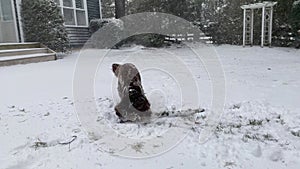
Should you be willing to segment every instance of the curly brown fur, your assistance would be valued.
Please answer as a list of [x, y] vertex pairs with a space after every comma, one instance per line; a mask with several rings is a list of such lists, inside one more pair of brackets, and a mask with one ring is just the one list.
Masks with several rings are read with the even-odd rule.
[[112, 69], [115, 75], [118, 79], [118, 92], [121, 99], [120, 103], [115, 106], [116, 115], [120, 118], [121, 122], [125, 122], [129, 121], [133, 122], [142, 121], [149, 119], [151, 115], [150, 104], [146, 97], [142, 86], [141, 77], [139, 72], [135, 65], [128, 63], [122, 65], [118, 64], [113, 64]]

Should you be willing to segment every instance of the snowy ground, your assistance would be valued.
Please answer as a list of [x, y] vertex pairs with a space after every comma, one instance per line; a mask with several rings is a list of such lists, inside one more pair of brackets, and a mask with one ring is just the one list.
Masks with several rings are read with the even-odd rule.
[[[158, 137], [171, 128], [177, 129], [176, 122], [181, 121], [188, 123], [194, 123], [189, 130], [188, 136], [174, 148], [160, 155], [148, 158], [138, 159], [116, 157], [113, 150], [106, 150], [106, 145], [99, 139], [93, 139], [84, 132], [75, 112], [72, 88], [76, 60], [79, 55], [78, 51], [58, 61], [6, 67], [0, 67], [0, 136], [0, 168], [8, 169], [55, 168], [112, 168], [140, 168], [147, 169], [160, 168], [164, 169], [191, 168], [296, 168], [300, 168], [300, 108], [299, 104], [300, 96], [300, 51], [288, 48], [262, 48], [258, 47], [248, 48], [224, 45], [215, 48], [223, 66], [226, 80], [226, 100], [224, 110], [217, 127], [209, 141], [203, 144], [199, 144], [198, 137], [206, 123], [206, 118], [209, 114], [211, 109], [210, 105], [212, 96], [210, 79], [201, 63], [188, 48], [146, 49], [136, 47], [119, 50], [110, 51], [99, 68], [95, 81], [95, 94], [99, 117], [105, 118], [116, 132], [137, 139], [137, 145], [126, 145], [139, 152], [143, 153], [143, 138], [148, 137]], [[166, 65], [174, 65], [165, 72], [155, 69], [142, 71], [143, 81], [146, 93], [155, 111], [196, 108], [198, 102], [206, 111], [193, 116], [193, 120], [181, 117], [170, 117], [160, 119], [145, 126], [138, 124], [118, 124], [113, 112], [113, 104], [117, 101], [114, 78], [109, 66], [115, 62], [121, 62], [126, 57], [133, 57], [126, 60], [136, 64], [141, 70], [146, 63], [151, 63], [159, 67]], [[198, 87], [198, 92], [186, 89], [189, 95], [198, 94], [199, 102], [194, 100], [180, 100], [180, 90], [173, 80], [182, 81], [183, 85], [188, 86], [192, 83], [175, 77], [182, 77], [182, 63], [190, 69], [192, 76]], [[94, 54], [106, 52], [108, 50], [92, 50]], [[177, 56], [181, 61], [175, 61], [169, 56]], [[92, 102], [94, 98], [88, 98], [81, 102]], [[73, 135], [78, 137], [70, 144], [62, 144], [73, 140]], [[136, 57], [142, 58], [143, 62], [138, 62]], [[153, 149], [160, 146], [156, 145]]]

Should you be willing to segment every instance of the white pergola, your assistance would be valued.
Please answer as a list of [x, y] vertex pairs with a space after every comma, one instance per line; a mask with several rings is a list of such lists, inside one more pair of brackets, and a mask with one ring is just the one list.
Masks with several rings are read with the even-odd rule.
[[253, 36], [254, 14], [254, 10], [257, 9], [262, 9], [262, 18], [261, 39], [261, 46], [263, 47], [268, 44], [270, 46], [271, 46], [272, 40], [272, 32], [273, 12], [273, 7], [278, 3], [276, 2], [271, 2], [267, 1], [265, 2], [252, 4], [246, 5], [241, 6], [241, 7], [244, 11], [243, 28], [243, 46], [249, 45], [253, 46]]

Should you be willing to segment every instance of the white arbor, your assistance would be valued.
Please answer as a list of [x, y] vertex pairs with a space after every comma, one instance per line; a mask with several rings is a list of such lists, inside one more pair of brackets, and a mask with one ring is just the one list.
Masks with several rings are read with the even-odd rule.
[[273, 7], [278, 3], [276, 2], [271, 2], [267, 1], [267, 2], [258, 3], [246, 5], [241, 6], [241, 7], [244, 11], [243, 32], [243, 46], [249, 45], [253, 46], [253, 36], [254, 14], [254, 10], [257, 9], [262, 9], [262, 18], [261, 39], [261, 45], [263, 48], [266, 44], [267, 45], [271, 46], [272, 40], [272, 32], [273, 12]]

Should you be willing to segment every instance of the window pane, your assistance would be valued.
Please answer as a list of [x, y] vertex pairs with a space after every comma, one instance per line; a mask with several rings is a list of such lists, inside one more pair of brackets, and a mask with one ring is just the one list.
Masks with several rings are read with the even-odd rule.
[[84, 5], [83, 0], [78, 0], [74, 1], [76, 2], [76, 8], [84, 9]]
[[10, 0], [0, 0], [0, 4], [1, 10], [0, 10], [1, 12], [0, 17], [2, 14], [2, 17], [4, 21], [8, 21], [13, 20], [12, 5]]
[[86, 16], [84, 11], [80, 11], [78, 10], [76, 11], [77, 19], [77, 24], [80, 26], [85, 26], [86, 24]]
[[72, 9], [68, 9], [64, 8], [63, 10], [64, 14], [64, 18], [66, 26], [67, 25], [75, 25], [75, 22], [74, 13]]
[[73, 5], [72, 0], [63, 0], [63, 6], [69, 7], [73, 7]]

